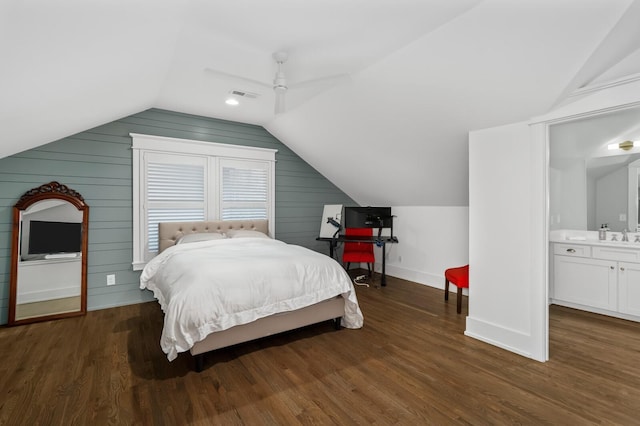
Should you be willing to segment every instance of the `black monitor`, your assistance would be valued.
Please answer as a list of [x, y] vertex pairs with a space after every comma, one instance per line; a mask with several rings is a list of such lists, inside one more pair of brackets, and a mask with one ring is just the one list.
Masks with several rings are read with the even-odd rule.
[[345, 207], [344, 214], [345, 228], [393, 228], [393, 217], [391, 213], [391, 207]]

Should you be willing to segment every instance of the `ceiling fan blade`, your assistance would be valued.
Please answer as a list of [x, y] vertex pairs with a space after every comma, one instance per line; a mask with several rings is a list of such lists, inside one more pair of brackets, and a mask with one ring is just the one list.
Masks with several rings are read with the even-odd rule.
[[312, 79], [296, 82], [291, 83], [287, 86], [291, 89], [303, 88], [322, 84], [331, 85], [335, 85], [352, 81], [351, 74], [344, 73], [340, 74], [329, 75]]
[[276, 91], [275, 108], [274, 110], [275, 114], [285, 113], [285, 91]]
[[238, 80], [255, 85], [271, 89], [273, 86], [272, 84], [252, 79], [238, 75], [233, 74], [223, 71], [207, 67], [203, 70], [208, 73], [224, 77]]

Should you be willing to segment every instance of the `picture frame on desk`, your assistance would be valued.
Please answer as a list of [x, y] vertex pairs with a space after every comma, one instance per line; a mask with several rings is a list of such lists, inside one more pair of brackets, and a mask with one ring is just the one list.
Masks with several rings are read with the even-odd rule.
[[323, 213], [321, 223], [319, 238], [332, 238], [337, 231], [341, 229], [340, 227], [336, 227], [331, 221], [333, 221], [341, 225], [342, 223], [342, 215], [343, 205], [324, 205]]

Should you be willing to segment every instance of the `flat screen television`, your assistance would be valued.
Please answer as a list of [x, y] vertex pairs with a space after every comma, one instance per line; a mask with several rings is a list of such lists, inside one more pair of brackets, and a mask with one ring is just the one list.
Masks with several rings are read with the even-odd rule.
[[366, 207], [345, 207], [344, 215], [345, 225], [346, 228], [393, 228], [393, 217], [391, 213], [391, 207], [374, 207], [368, 206]]
[[82, 223], [42, 221], [30, 220], [28, 254], [38, 254], [73, 253], [81, 252], [81, 232]]

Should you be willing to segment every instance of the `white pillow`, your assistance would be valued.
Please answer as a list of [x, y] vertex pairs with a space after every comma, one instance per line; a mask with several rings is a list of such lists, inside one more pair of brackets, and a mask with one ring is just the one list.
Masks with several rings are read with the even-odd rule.
[[225, 234], [216, 232], [207, 232], [205, 233], [197, 233], [187, 234], [178, 239], [175, 244], [181, 244], [195, 242], [223, 239], [226, 238]]
[[228, 230], [227, 235], [231, 238], [270, 238], [269, 236], [259, 231], [251, 230]]

